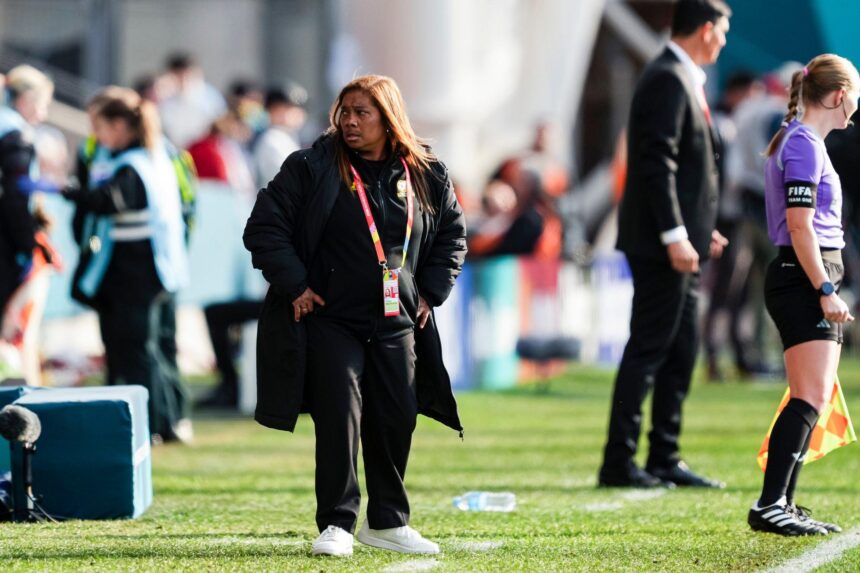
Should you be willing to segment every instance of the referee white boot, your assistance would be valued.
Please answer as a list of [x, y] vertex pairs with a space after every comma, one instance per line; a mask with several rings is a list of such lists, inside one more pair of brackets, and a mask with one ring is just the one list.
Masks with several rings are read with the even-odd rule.
[[369, 528], [368, 522], [365, 520], [357, 535], [358, 542], [382, 549], [411, 554], [438, 554], [440, 550], [437, 544], [424, 538], [419, 532], [408, 526], [377, 530]]
[[353, 555], [353, 535], [343, 529], [336, 526], [330, 525], [324, 530], [314, 542], [312, 546], [312, 555], [349, 556]]

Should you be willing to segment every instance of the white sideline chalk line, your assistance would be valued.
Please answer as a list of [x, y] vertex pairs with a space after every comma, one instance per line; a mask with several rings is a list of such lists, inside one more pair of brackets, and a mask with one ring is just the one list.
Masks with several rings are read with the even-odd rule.
[[419, 571], [428, 571], [440, 565], [440, 562], [435, 559], [421, 559], [417, 560], [413, 560], [392, 564], [382, 569], [383, 572], [390, 573], [395, 573]]
[[621, 496], [624, 500], [632, 502], [646, 501], [659, 498], [665, 495], [668, 490], [664, 488], [658, 488], [660, 489], [640, 490], [635, 490], [624, 492]]
[[486, 541], [482, 542], [462, 542], [452, 543], [446, 547], [456, 550], [478, 552], [484, 552], [496, 549], [502, 546], [504, 542], [496, 541]]
[[306, 544], [308, 541], [298, 540], [284, 540], [280, 539], [264, 538], [255, 539], [231, 537], [215, 538], [207, 540], [206, 543], [216, 545], [226, 545], [230, 544], [245, 545], [263, 545], [286, 546], [297, 546]]
[[834, 538], [820, 544], [803, 554], [771, 569], [767, 569], [764, 573], [803, 573], [810, 572], [841, 557], [843, 553], [855, 547], [860, 545], [860, 527], [856, 527], [844, 533], [831, 534]]
[[666, 489], [654, 489], [652, 490], [634, 490], [625, 492], [620, 495], [621, 500], [589, 503], [582, 506], [583, 510], [589, 512], [604, 512], [621, 510], [624, 506], [626, 501], [634, 503], [653, 500], [661, 497], [665, 495], [667, 491]]
[[618, 501], [612, 502], [602, 502], [590, 503], [583, 506], [582, 509], [588, 512], [601, 512], [616, 511], [622, 509], [624, 505], [622, 502]]

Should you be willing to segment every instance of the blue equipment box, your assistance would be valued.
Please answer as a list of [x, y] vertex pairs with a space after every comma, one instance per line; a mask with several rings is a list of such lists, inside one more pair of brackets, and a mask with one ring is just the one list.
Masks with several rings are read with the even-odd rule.
[[[19, 398], [33, 389], [25, 386], [14, 386], [12, 387], [0, 387], [0, 409], [12, 403]], [[4, 438], [0, 437], [0, 476], [11, 469], [10, 450], [10, 444]]]
[[26, 394], [14, 403], [29, 409], [39, 416], [43, 432], [36, 443], [37, 451], [33, 458], [33, 492], [42, 498], [40, 503], [47, 512], [60, 518], [90, 519], [135, 518], [144, 513], [152, 501], [151, 459], [149, 425], [147, 409], [148, 391], [140, 385], [48, 390]]

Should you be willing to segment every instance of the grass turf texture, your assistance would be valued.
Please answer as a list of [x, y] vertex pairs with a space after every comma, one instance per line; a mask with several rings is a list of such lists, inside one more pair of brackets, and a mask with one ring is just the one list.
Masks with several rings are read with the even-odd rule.
[[[421, 417], [406, 478], [412, 505], [412, 525], [443, 548], [440, 556], [405, 556], [356, 544], [352, 559], [311, 558], [310, 543], [315, 538], [313, 478], [313, 427], [310, 418], [302, 417], [295, 435], [265, 429], [244, 418], [197, 417], [195, 445], [158, 447], [154, 451], [155, 504], [139, 520], [32, 525], [0, 524], [0, 559], [4, 570], [241, 571], [376, 571], [435, 559], [435, 571], [750, 571], [769, 567], [814, 547], [822, 538], [790, 539], [750, 532], [745, 522], [747, 509], [758, 493], [762, 477], [754, 458], [784, 388], [783, 384], [696, 384], [687, 402], [682, 448], [692, 468], [728, 482], [724, 491], [679, 490], [661, 494], [595, 488], [596, 472], [604, 439], [613, 373], [575, 366], [565, 377], [553, 380], [548, 394], [527, 386], [501, 393], [461, 393], [459, 400], [467, 437], [462, 444], [454, 432]], [[815, 508], [817, 516], [853, 528], [860, 522], [860, 499], [856, 477], [860, 471], [860, 452], [856, 443], [804, 468], [797, 501]], [[510, 514], [462, 513], [451, 506], [451, 497], [470, 489], [507, 490], [517, 493], [519, 508]], [[840, 371], [849, 405], [860, 419], [860, 360], [845, 360]], [[860, 570], [860, 550], [854, 549], [824, 568], [828, 571]]]

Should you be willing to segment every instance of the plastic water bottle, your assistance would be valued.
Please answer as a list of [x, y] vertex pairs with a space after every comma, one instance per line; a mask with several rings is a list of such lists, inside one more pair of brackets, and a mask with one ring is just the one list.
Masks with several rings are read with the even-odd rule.
[[469, 491], [460, 496], [453, 497], [453, 506], [463, 511], [512, 512], [516, 507], [516, 495], [510, 492], [497, 492]]

